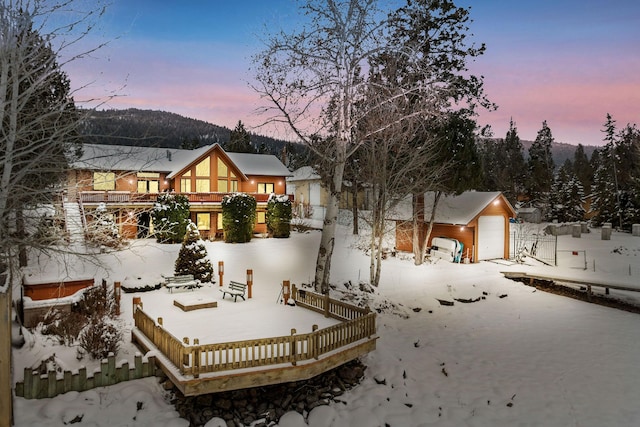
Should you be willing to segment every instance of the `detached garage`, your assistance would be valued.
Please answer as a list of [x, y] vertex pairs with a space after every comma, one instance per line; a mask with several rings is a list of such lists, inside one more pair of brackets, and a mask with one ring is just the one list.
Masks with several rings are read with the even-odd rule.
[[[501, 192], [483, 192], [469, 191], [456, 196], [448, 196], [444, 195], [440, 198], [435, 214], [434, 226], [429, 239], [428, 244], [431, 248], [433, 239], [444, 237], [457, 240], [463, 244], [462, 259], [467, 258], [473, 262], [492, 259], [507, 259], [509, 255], [509, 227], [510, 219], [516, 216], [515, 210]], [[396, 250], [412, 252], [412, 207], [410, 199], [405, 205], [396, 210], [393, 218], [396, 222]], [[417, 199], [418, 210], [423, 212], [419, 215], [421, 240], [426, 235], [435, 193], [429, 191]]]

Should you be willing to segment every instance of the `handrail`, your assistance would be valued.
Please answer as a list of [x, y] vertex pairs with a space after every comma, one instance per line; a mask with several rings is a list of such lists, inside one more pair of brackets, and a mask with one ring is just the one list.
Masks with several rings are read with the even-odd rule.
[[[159, 193], [140, 193], [129, 191], [94, 191], [80, 191], [78, 197], [81, 202], [90, 203], [139, 203], [143, 202], [152, 203], [156, 202]], [[189, 193], [176, 193], [172, 193], [186, 196], [190, 203], [221, 203], [224, 197], [235, 193], [225, 192]], [[266, 203], [271, 194], [257, 193], [245, 193], [252, 196], [260, 203]], [[294, 196], [287, 195], [292, 201]]]

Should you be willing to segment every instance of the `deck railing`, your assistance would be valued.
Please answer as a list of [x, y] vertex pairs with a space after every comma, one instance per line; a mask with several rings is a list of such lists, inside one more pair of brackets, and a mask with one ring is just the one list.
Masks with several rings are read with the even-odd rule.
[[192, 375], [197, 378], [201, 373], [206, 373], [290, 363], [294, 365], [298, 362], [318, 358], [322, 355], [365, 339], [373, 339], [376, 332], [375, 314], [366, 309], [350, 305], [306, 290], [303, 299], [307, 301], [313, 301], [313, 306], [301, 300], [295, 300], [300, 307], [310, 309], [324, 313], [328, 300], [329, 316], [342, 320], [340, 324], [321, 329], [314, 325], [311, 333], [297, 334], [295, 329], [291, 329], [291, 335], [231, 342], [210, 344], [200, 344], [197, 339], [190, 344], [188, 338], [181, 341], [169, 333], [162, 327], [162, 318], [155, 322], [138, 306], [134, 312], [135, 327], [150, 340], [167, 359], [178, 368], [183, 375]]
[[[158, 193], [140, 193], [128, 191], [82, 191], [78, 193], [81, 203], [153, 203], [157, 201]], [[234, 194], [226, 192], [210, 192], [208, 193], [173, 193], [184, 195], [188, 197], [190, 203], [221, 203], [224, 196]], [[256, 193], [247, 193], [254, 197], [257, 202], [264, 203], [268, 201], [270, 194]], [[289, 198], [293, 201], [293, 196], [289, 194]]]

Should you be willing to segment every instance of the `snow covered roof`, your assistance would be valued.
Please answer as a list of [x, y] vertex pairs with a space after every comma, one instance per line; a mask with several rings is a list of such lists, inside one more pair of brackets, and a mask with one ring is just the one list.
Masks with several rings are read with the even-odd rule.
[[[216, 148], [225, 151], [217, 144], [204, 146], [194, 150], [148, 147], [139, 147], [112, 145], [83, 144], [83, 156], [72, 165], [77, 169], [137, 171], [158, 172], [167, 172], [169, 178], [185, 168], [205, 153]], [[238, 153], [225, 153], [244, 175], [290, 176], [291, 172], [274, 155]]]
[[229, 152], [226, 153], [233, 163], [246, 175], [284, 176], [291, 176], [292, 174], [276, 156], [263, 154], [237, 153]]
[[320, 176], [315, 172], [311, 166], [304, 166], [295, 170], [289, 178], [287, 178], [287, 182], [303, 181], [312, 180], [319, 180]]
[[[435, 222], [443, 224], [454, 224], [465, 225], [472, 221], [479, 213], [502, 194], [499, 191], [489, 192], [467, 191], [459, 195], [443, 195], [440, 199], [436, 209]], [[391, 213], [389, 217], [396, 220], [410, 220], [412, 217], [412, 200], [411, 196], [407, 196]], [[426, 192], [424, 195], [425, 199], [424, 218], [429, 220], [436, 192]], [[511, 211], [514, 211], [506, 199], [502, 198], [508, 205]]]

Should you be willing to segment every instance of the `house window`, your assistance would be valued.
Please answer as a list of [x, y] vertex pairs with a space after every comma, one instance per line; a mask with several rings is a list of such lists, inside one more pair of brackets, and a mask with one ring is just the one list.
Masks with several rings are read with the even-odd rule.
[[238, 182], [237, 180], [233, 180], [231, 181], [230, 182], [230, 186], [229, 191], [232, 192], [237, 192], [238, 190]]
[[196, 176], [201, 177], [209, 177], [210, 175], [210, 157], [206, 157], [206, 158], [196, 165]]
[[210, 214], [211, 213], [197, 213], [196, 216], [196, 222], [198, 230], [210, 230], [211, 219]]
[[217, 230], [222, 230], [223, 228], [223, 217], [222, 213], [218, 213], [217, 216]]
[[180, 192], [183, 193], [187, 193], [191, 192], [191, 178], [184, 178], [184, 177], [180, 179]]
[[158, 193], [159, 191], [159, 181], [153, 180], [145, 181], [147, 180], [138, 180], [137, 185], [137, 189], [138, 193]]
[[228, 168], [226, 164], [219, 158], [218, 157], [217, 164], [218, 170], [218, 174], [217, 176], [222, 178], [226, 178], [228, 174]]
[[258, 211], [260, 212], [257, 212], [257, 222], [258, 224], [262, 224], [266, 223], [266, 212], [262, 211]]
[[228, 192], [228, 181], [225, 179], [218, 179], [218, 183], [217, 184], [218, 188], [218, 192]]
[[196, 178], [196, 192], [199, 193], [209, 193], [210, 191], [210, 182], [209, 178], [205, 179], [198, 178], [197, 180]]
[[93, 172], [93, 186], [94, 190], [115, 190], [115, 173], [111, 172]]
[[272, 183], [258, 183], [257, 189], [257, 193], [262, 194], [269, 194], [274, 193], [274, 184]]

